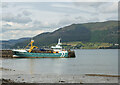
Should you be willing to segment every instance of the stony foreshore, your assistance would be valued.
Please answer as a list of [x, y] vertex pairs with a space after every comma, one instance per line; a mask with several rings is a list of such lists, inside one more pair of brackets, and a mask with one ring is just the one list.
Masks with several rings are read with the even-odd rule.
[[14, 83], [82, 83], [80, 84], [87, 83], [118, 83], [118, 77], [120, 77], [120, 76], [110, 75], [106, 75], [100, 74], [102, 75], [94, 74], [78, 75], [72, 75], [64, 74], [66, 75], [60, 74], [32, 74], [34, 73], [30, 74], [23, 72], [18, 71], [4, 68], [3, 68], [1, 69], [0, 70], [2, 70], [2, 78], [3, 82]]
[[118, 83], [118, 78], [116, 77], [108, 77], [94, 76], [77, 75], [50, 75], [36, 74], [32, 75], [26, 74], [20, 74], [18, 75], [8, 75], [10, 76], [6, 75], [2, 77], [4, 77], [4, 79], [8, 79], [8, 80], [10, 79], [14, 81], [14, 82], [21, 83]]

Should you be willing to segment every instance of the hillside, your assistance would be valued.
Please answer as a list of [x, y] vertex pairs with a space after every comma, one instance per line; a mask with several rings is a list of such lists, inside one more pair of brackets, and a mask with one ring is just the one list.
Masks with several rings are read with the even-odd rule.
[[19, 38], [21, 39], [16, 39], [6, 40], [0, 41], [0, 44], [3, 46], [0, 48], [4, 49], [8, 49], [13, 47], [16, 43], [20, 43], [29, 39], [31, 38]]
[[[49, 45], [53, 43], [56, 43], [58, 38], [61, 38], [62, 40], [62, 42], [74, 42], [78, 41], [87, 42], [97, 42], [112, 43], [119, 43], [117, 42], [118, 38], [118, 34], [120, 31], [118, 31], [118, 22], [116, 21], [108, 21], [104, 22], [98, 22], [92, 23], [78, 24], [74, 24], [60, 28], [59, 29], [52, 32], [43, 33], [38, 35], [32, 38], [36, 41], [35, 42], [34, 45], [39, 46], [45, 46]], [[17, 43], [14, 46], [14, 48], [18, 46], [22, 48], [27, 45], [30, 41], [30, 39], [23, 42]]]

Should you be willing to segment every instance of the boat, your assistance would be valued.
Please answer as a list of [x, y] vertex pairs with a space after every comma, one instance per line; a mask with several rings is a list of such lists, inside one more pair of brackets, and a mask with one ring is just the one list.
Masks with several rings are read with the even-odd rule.
[[[52, 45], [50, 49], [38, 49], [38, 47], [33, 45], [34, 41], [35, 40], [31, 40], [31, 42], [23, 49], [14, 49], [12, 50], [13, 54], [13, 57], [18, 58], [62, 58], [75, 57], [75, 53], [74, 52], [69, 50], [70, 51], [63, 49], [61, 45], [62, 45], [61, 40], [62, 39], [58, 39], [58, 41], [57, 45], [53, 46]], [[29, 49], [26, 48], [30, 47], [29, 48]]]

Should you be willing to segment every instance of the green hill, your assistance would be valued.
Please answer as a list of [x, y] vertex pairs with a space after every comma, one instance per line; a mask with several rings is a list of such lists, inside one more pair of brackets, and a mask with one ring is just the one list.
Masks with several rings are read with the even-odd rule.
[[27, 37], [25, 38], [15, 39], [7, 40], [3, 40], [1, 41], [0, 39], [0, 45], [1, 47], [0, 48], [5, 49], [9, 49], [13, 47], [16, 43], [20, 43], [24, 41], [31, 39]]
[[[87, 42], [96, 42], [111, 43], [118, 43], [118, 34], [120, 31], [120, 29], [118, 29], [118, 21], [107, 21], [105, 22], [98, 22], [92, 23], [78, 24], [74, 24], [60, 28], [59, 29], [52, 32], [43, 33], [38, 35], [32, 38], [36, 41], [35, 42], [34, 45], [39, 46], [45, 46], [55, 43], [57, 43], [58, 38], [61, 38], [62, 40], [62, 42], [74, 42], [78, 41]], [[30, 39], [25, 41], [24, 42], [16, 43], [14, 47], [14, 48], [18, 46], [23, 48], [24, 47], [30, 42]]]

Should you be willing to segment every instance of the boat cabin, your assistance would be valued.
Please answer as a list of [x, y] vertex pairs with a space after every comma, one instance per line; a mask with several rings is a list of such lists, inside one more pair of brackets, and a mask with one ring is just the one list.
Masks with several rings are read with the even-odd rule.
[[61, 44], [60, 40], [61, 41], [59, 38], [58, 43], [56, 46], [51, 46], [51, 49], [54, 51], [59, 51], [57, 52], [62, 51], [62, 47], [60, 46]]

